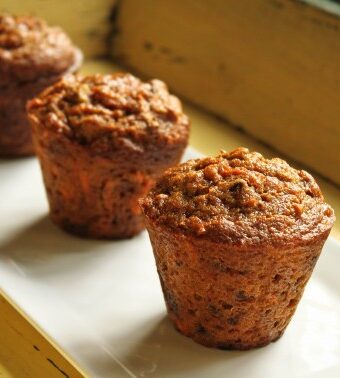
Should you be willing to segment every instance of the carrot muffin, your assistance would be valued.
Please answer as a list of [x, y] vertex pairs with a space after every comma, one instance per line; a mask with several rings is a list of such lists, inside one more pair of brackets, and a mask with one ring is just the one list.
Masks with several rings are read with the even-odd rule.
[[73, 46], [70, 40], [59, 27], [50, 27], [42, 20], [32, 17], [16, 17], [8, 15], [0, 15], [0, 155], [28, 155], [33, 153], [30, 129], [25, 110], [26, 101], [35, 96], [45, 88], [58, 80], [66, 73], [76, 71], [81, 64], [82, 56], [80, 50]]
[[192, 160], [166, 171], [146, 198], [141, 201], [161, 283], [170, 319], [181, 333], [206, 346], [228, 349], [248, 349], [265, 345], [280, 338], [292, 317], [335, 219], [333, 210], [325, 202], [318, 186], [310, 174], [294, 169], [281, 159], [266, 159], [260, 154], [243, 147], [230, 152], [221, 152], [218, 156]]
[[138, 199], [146, 194], [153, 185], [156, 178], [168, 167], [177, 164], [180, 160], [188, 141], [189, 131], [189, 120], [182, 110], [180, 101], [169, 93], [165, 84], [158, 80], [143, 82], [130, 74], [119, 73], [111, 75], [75, 76], [70, 75], [46, 90], [37, 98], [28, 103], [28, 113], [32, 128], [36, 151], [40, 161], [50, 206], [51, 219], [65, 230], [84, 236], [99, 238], [117, 238], [130, 237], [145, 228]]

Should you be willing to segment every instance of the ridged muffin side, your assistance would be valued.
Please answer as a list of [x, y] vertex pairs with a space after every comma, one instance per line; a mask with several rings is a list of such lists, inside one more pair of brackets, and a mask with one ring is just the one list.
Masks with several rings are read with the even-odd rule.
[[268, 344], [281, 336], [290, 320], [300, 299], [334, 221], [334, 211], [325, 203], [320, 190], [315, 181], [307, 172], [295, 170], [281, 159], [265, 159], [262, 155], [240, 148], [230, 152], [223, 152], [216, 157], [192, 160], [166, 171], [150, 194], [143, 200], [142, 204], [169, 315], [178, 330], [198, 342], [208, 346], [231, 349], [247, 349]]

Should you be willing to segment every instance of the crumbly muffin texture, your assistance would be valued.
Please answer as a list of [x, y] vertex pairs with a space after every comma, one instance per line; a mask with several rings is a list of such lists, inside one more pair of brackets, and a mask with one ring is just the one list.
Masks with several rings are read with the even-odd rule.
[[22, 16], [18, 17], [9, 15], [0, 15], [0, 86], [12, 85], [14, 83], [32, 81], [60, 74], [67, 70], [80, 59], [81, 54], [79, 50], [75, 48], [66, 34], [58, 27], [52, 27], [47, 25], [44, 21], [34, 17], [26, 16]]
[[42, 119], [45, 127], [52, 131], [63, 134], [77, 143], [90, 147], [95, 151], [100, 152], [111, 151], [119, 146], [137, 152], [143, 152], [147, 144], [149, 151], [156, 144], [158, 149], [161, 144], [167, 145], [172, 142], [187, 139], [189, 131], [189, 119], [183, 114], [180, 102], [175, 96], [170, 95], [165, 84], [159, 80], [144, 82], [130, 74], [122, 73], [117, 73], [110, 75], [95, 75], [83, 77], [70, 75], [52, 87], [46, 90], [41, 96], [30, 103], [29, 108], [30, 115]]
[[221, 152], [217, 157], [191, 160], [181, 165], [167, 170], [151, 193], [142, 203], [146, 216], [159, 225], [164, 226], [177, 232], [196, 235], [200, 238], [226, 242], [235, 245], [279, 245], [299, 242], [303, 244], [310, 241], [333, 223], [334, 213], [330, 206], [325, 203], [321, 191], [312, 176], [305, 171], [295, 169], [279, 158], [265, 159], [260, 153], [252, 152], [245, 148], [238, 148], [230, 152]]

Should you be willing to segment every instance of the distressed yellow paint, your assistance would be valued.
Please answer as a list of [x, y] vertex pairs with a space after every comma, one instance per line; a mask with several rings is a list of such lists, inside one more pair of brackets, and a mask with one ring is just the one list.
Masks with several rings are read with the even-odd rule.
[[284, 153], [314, 169], [340, 184], [340, 114], [339, 110], [340, 96], [340, 19], [311, 6], [296, 0], [175, 0], [170, 2], [166, 0], [123, 0], [119, 9], [117, 27], [120, 31], [112, 43], [113, 58], [147, 76], [155, 76], [166, 80], [174, 90], [195, 103], [241, 126], [255, 137], [264, 141]]
[[36, 326], [0, 289], [0, 361], [4, 365], [6, 370], [0, 371], [0, 375], [10, 374], [14, 377], [25, 378], [45, 377], [54, 378], [60, 378], [68, 375], [71, 378], [79, 378], [85, 376], [65, 354], [45, 335]]
[[14, 378], [14, 377], [7, 369], [4, 365], [0, 363], [0, 378]]

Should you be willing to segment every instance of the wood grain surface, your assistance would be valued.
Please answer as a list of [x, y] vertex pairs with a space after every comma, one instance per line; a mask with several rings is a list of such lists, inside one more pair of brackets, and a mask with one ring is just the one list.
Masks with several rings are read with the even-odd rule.
[[196, 104], [226, 119], [230, 123], [251, 133], [254, 138], [262, 140], [283, 153], [301, 162], [340, 185], [340, 113], [338, 109], [340, 98], [340, 18], [298, 0], [210, 0], [175, 0], [170, 2], [165, 0], [125, 0], [120, 3], [116, 19], [116, 34], [112, 41], [112, 53], [115, 60], [146, 76], [158, 77], [166, 80], [175, 91]]
[[[33, 378], [47, 377], [52, 378], [64, 378], [68, 377], [72, 378], [85, 377], [85, 374], [60, 350], [53, 343], [42, 331], [37, 329], [32, 321], [28, 319], [20, 309], [0, 290], [0, 376], [24, 378], [24, 377]], [[1, 365], [5, 367], [1, 371]]]

